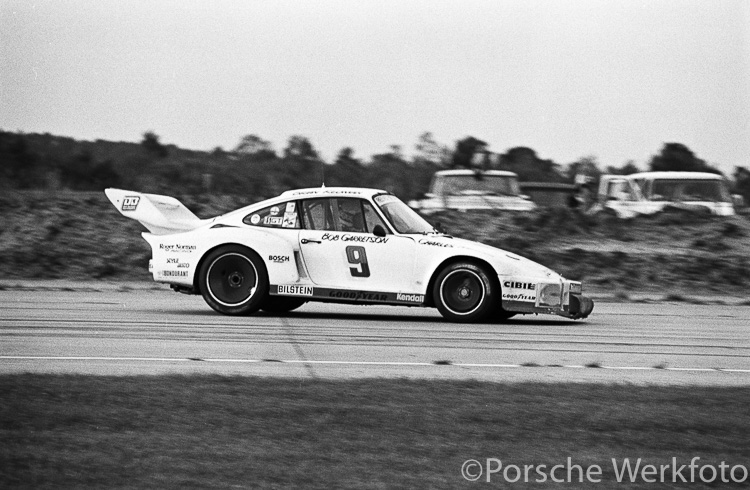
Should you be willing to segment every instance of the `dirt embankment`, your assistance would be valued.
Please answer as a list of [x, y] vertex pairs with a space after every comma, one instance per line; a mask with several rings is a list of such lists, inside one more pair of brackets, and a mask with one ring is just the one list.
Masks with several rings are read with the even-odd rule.
[[[615, 293], [658, 292], [662, 298], [667, 294], [724, 294], [736, 297], [747, 294], [750, 283], [750, 221], [747, 216], [716, 217], [676, 211], [624, 221], [610, 216], [584, 216], [566, 209], [550, 209], [520, 214], [495, 211], [478, 213], [445, 212], [429, 217], [430, 222], [439, 223], [454, 236], [475, 240], [506, 249], [539, 262], [572, 279], [584, 280], [588, 287]], [[0, 273], [4, 279], [84, 279], [151, 280], [147, 271], [150, 249], [139, 233], [146, 230], [138, 223], [122, 217], [102, 193], [64, 193], [49, 195], [42, 192], [10, 192], [0, 198]], [[235, 197], [177, 196], [201, 218], [211, 217], [250, 203]]]

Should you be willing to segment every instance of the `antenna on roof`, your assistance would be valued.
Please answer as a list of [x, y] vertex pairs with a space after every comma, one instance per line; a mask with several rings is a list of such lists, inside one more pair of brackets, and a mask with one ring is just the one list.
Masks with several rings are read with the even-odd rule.
[[321, 188], [325, 188], [325, 164], [321, 159], [320, 163], [321, 167]]

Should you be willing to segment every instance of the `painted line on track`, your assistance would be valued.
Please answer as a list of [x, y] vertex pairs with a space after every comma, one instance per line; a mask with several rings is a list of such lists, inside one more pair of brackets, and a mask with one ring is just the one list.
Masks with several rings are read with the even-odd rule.
[[719, 372], [742, 373], [750, 374], [750, 369], [728, 368], [672, 367], [618, 366], [590, 365], [557, 365], [521, 364], [471, 363], [455, 363], [448, 361], [421, 362], [377, 361], [316, 360], [280, 359], [243, 359], [221, 358], [193, 358], [141, 357], [65, 356], [0, 356], [0, 360], [35, 360], [58, 361], [102, 361], [167, 362], [201, 362], [224, 363], [244, 363], [248, 364], [271, 363], [333, 365], [413, 366], [418, 367], [452, 366], [470, 368], [497, 368], [501, 369], [534, 368], [591, 369], [625, 370], [661, 371], [702, 372]]

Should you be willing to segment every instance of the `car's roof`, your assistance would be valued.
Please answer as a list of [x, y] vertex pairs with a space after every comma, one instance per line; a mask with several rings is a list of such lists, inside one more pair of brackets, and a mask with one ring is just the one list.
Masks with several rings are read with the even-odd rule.
[[318, 188], [295, 189], [286, 191], [277, 196], [242, 207], [225, 214], [221, 218], [228, 218], [262, 208], [266, 206], [274, 205], [295, 199], [337, 197], [358, 197], [368, 199], [377, 194], [389, 194], [387, 191], [367, 188], [345, 187], [322, 187]]
[[374, 195], [386, 193], [386, 191], [378, 189], [351, 187], [320, 187], [318, 188], [310, 188], [289, 190], [282, 193], [279, 197], [289, 198], [290, 197], [304, 198], [309, 197], [325, 197], [352, 196], [368, 198]]
[[[469, 169], [454, 169], [450, 170], [443, 170], [435, 172], [435, 176], [454, 176], [475, 175], [477, 171]], [[487, 170], [485, 171], [479, 171], [482, 175], [499, 176], [518, 176], [514, 172], [498, 170]]]
[[628, 175], [627, 178], [642, 179], [682, 179], [686, 180], [690, 179], [695, 180], [724, 180], [723, 176], [719, 174], [704, 172], [676, 171], [656, 171], [652, 172], [641, 172]]

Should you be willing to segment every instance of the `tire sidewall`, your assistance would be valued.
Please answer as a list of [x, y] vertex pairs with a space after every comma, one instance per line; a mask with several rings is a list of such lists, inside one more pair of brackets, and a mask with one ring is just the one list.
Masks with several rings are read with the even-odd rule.
[[[269, 286], [268, 274], [264, 263], [259, 255], [249, 248], [238, 245], [226, 245], [209, 252], [202, 264], [199, 273], [199, 284], [202, 296], [208, 305], [216, 311], [228, 315], [247, 315], [257, 311], [268, 294]], [[248, 301], [236, 306], [226, 306], [213, 296], [208, 285], [208, 273], [213, 264], [220, 258], [229, 254], [237, 254], [243, 256], [251, 262], [256, 272], [257, 278], [257, 285], [254, 293]]]
[[[499, 282], [493, 279], [493, 273], [486, 268], [471, 262], [462, 262], [464, 261], [451, 264], [443, 268], [438, 275], [435, 281], [432, 292], [435, 304], [443, 317], [452, 322], [464, 323], [479, 322], [488, 318], [491, 314], [495, 312], [499, 304], [500, 292]], [[453, 311], [444, 304], [442, 297], [441, 290], [447, 277], [457, 271], [466, 271], [472, 273], [481, 280], [484, 290], [484, 295], [479, 304], [475, 309], [467, 313], [458, 313]]]

